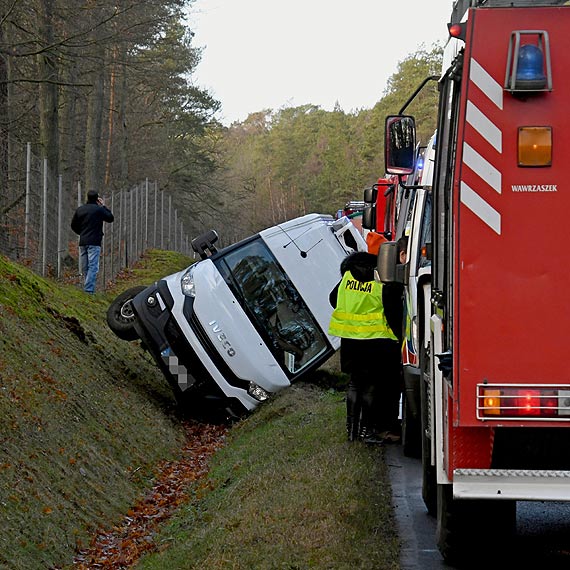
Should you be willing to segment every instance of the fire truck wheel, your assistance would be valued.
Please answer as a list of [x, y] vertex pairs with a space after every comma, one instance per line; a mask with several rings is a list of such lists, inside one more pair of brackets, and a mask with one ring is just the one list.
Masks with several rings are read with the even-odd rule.
[[436, 470], [431, 461], [431, 440], [428, 436], [429, 414], [428, 382], [430, 382], [429, 373], [429, 352], [423, 347], [420, 354], [420, 365], [421, 369], [420, 386], [421, 424], [422, 482], [422, 497], [427, 510], [428, 514], [435, 517], [437, 513], [437, 487]]
[[[453, 498], [452, 484], [438, 484], [437, 489], [437, 545], [445, 561], [449, 564], [460, 567], [465, 563], [474, 564], [478, 567], [479, 562], [485, 562], [480, 558], [499, 560], [503, 552], [508, 551], [508, 541], [514, 534], [516, 526], [516, 501], [506, 500], [477, 500], [471, 499], [461, 500]], [[485, 548], [481, 548], [482, 541], [476, 537], [483, 534], [480, 539], [484, 539]]]
[[403, 401], [402, 416], [402, 442], [403, 452], [406, 457], [421, 458], [421, 431], [420, 418], [413, 414], [409, 401], [404, 393]]
[[430, 440], [423, 434], [422, 449], [422, 497], [427, 510], [428, 514], [435, 517], [437, 513], [437, 488], [436, 471], [435, 466], [431, 465], [430, 458]]
[[135, 330], [134, 326], [135, 318], [131, 303], [135, 296], [146, 288], [145, 286], [136, 286], [125, 291], [116, 297], [107, 310], [106, 320], [109, 327], [115, 334], [118, 337], [123, 340], [132, 341], [138, 339], [138, 335]]
[[437, 528], [436, 532], [437, 544], [441, 554], [447, 563], [456, 566], [460, 566], [464, 560], [468, 560], [473, 553], [469, 552], [470, 538], [471, 545], [478, 542], [471, 533], [472, 523], [467, 511], [475, 515], [475, 501], [468, 505], [465, 501], [455, 500], [452, 495], [452, 485], [448, 484], [444, 485], [440, 484], [437, 487]]

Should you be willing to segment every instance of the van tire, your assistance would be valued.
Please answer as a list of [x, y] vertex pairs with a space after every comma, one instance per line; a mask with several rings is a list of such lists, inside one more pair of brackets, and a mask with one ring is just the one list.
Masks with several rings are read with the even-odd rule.
[[146, 286], [137, 286], [129, 289], [117, 296], [108, 308], [106, 318], [108, 326], [114, 333], [118, 337], [123, 340], [132, 341], [139, 338], [134, 326], [135, 318], [131, 303], [134, 297], [147, 288]]

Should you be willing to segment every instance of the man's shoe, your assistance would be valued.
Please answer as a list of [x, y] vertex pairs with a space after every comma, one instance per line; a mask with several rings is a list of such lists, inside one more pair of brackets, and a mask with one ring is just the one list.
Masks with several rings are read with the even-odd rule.
[[400, 443], [401, 439], [401, 435], [397, 433], [389, 431], [386, 431], [379, 434], [379, 438], [381, 438], [383, 443]]

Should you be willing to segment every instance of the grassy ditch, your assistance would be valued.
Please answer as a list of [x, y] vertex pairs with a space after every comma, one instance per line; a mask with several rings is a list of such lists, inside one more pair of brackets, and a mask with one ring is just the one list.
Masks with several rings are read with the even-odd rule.
[[216, 454], [208, 480], [193, 488], [193, 498], [165, 528], [158, 540], [158, 553], [148, 556], [137, 565], [138, 570], [161, 570], [165, 568], [257, 570], [284, 569], [389, 570], [398, 568], [399, 541], [395, 530], [386, 467], [382, 459], [383, 450], [345, 441], [343, 396], [337, 392], [300, 383], [281, 393], [251, 416], [233, 428], [227, 445]]
[[[125, 273], [110, 292], [88, 296], [76, 287], [54, 283], [0, 258], [0, 568], [23, 570], [69, 568], [77, 550], [87, 545], [98, 529], [112, 528], [152, 486], [161, 462], [179, 457], [186, 435], [169, 386], [149, 356], [135, 343], [120, 342], [107, 327], [104, 313], [117, 292], [180, 270], [190, 261], [173, 253], [153, 251], [136, 268]], [[227, 445], [216, 454], [210, 476], [190, 488], [187, 505], [153, 538], [158, 551], [140, 560], [138, 568], [175, 570], [179, 568], [238, 569], [350, 568], [396, 570], [398, 549], [382, 450], [345, 442], [343, 396], [316, 379], [314, 384], [300, 384], [283, 392], [246, 419], [231, 427]]]
[[[149, 484], [160, 461], [177, 453], [184, 436], [177, 417], [171, 392], [157, 368], [136, 344], [119, 341], [106, 326], [105, 313], [113, 294], [86, 295], [75, 287], [56, 284], [0, 257], [0, 567], [30, 570], [60, 566], [71, 562], [75, 548], [88, 542], [91, 532], [118, 519]], [[163, 275], [184, 267], [190, 260], [174, 255], [150, 255], [146, 263]], [[139, 279], [135, 271], [129, 278]]]

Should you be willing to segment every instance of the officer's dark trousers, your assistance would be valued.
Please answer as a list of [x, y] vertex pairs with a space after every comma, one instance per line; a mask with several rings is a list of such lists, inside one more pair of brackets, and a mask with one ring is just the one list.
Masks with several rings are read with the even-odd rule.
[[341, 339], [341, 369], [350, 375], [347, 391], [347, 424], [348, 438], [352, 440], [371, 432], [394, 431], [398, 429], [398, 418], [401, 389], [401, 372], [400, 349], [397, 341], [386, 339]]

